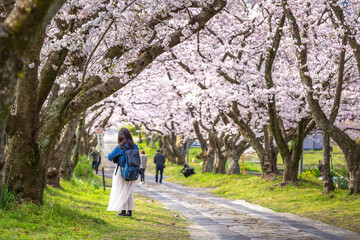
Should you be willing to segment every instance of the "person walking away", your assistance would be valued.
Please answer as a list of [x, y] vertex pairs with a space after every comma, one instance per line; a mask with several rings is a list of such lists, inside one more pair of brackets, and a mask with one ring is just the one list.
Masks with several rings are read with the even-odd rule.
[[99, 164], [98, 160], [99, 158], [99, 153], [94, 146], [93, 148], [92, 146], [92, 152], [90, 154], [92, 157], [92, 170], [95, 169], [96, 174], [98, 174], [98, 170]]
[[165, 167], [165, 157], [161, 152], [160, 150], [157, 150], [157, 154], [154, 157], [154, 162], [156, 165], [156, 169], [155, 182], [158, 183], [158, 174], [160, 171], [160, 177], [159, 182], [161, 185], [163, 176], [163, 171]]
[[125, 167], [126, 162], [126, 158], [125, 154], [127, 150], [134, 149], [139, 149], [137, 145], [134, 142], [132, 136], [130, 132], [127, 128], [120, 128], [118, 135], [118, 146], [108, 155], [108, 159], [119, 165], [114, 171], [112, 179], [112, 187], [110, 195], [109, 203], [107, 211], [115, 211], [120, 212], [115, 215], [118, 216], [126, 216], [131, 217], [133, 212], [134, 204], [134, 200], [133, 193], [135, 185], [135, 181], [126, 181], [122, 178], [120, 169]]
[[145, 173], [147, 161], [147, 156], [146, 156], [144, 151], [142, 151], [140, 157], [141, 162], [140, 169], [140, 173], [141, 175], [140, 180], [140, 184], [143, 184], [145, 181]]

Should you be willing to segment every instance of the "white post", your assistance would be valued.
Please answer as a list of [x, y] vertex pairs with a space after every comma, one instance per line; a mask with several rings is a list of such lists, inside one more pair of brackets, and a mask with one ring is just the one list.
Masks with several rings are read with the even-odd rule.
[[97, 131], [97, 138], [98, 148], [100, 149], [101, 163], [102, 169], [103, 185], [104, 191], [106, 190], [105, 187], [105, 183], [104, 170], [104, 166], [103, 161], [104, 161], [103, 157], [104, 141], [104, 130], [102, 128], [98, 128]]

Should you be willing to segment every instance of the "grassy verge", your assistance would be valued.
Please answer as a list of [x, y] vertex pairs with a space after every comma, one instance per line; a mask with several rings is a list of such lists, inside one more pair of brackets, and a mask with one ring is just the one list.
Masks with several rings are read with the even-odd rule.
[[63, 190], [48, 187], [45, 191], [44, 203], [41, 207], [33, 204], [24, 204], [16, 205], [6, 212], [0, 210], [0, 238], [3, 239], [188, 239], [189, 235], [186, 229], [187, 223], [183, 217], [179, 217], [175, 212], [164, 208], [164, 205], [139, 195], [135, 195], [135, 206], [133, 218], [120, 218], [115, 216], [115, 212], [110, 212], [106, 211], [110, 193], [109, 188], [104, 192], [101, 187], [101, 183], [97, 177], [85, 180], [77, 177], [72, 179], [72, 181], [62, 181]]
[[[274, 210], [280, 212], [287, 212], [317, 220], [339, 227], [351, 230], [360, 233], [360, 196], [356, 195], [349, 195], [347, 190], [336, 189], [335, 193], [328, 195], [321, 194], [323, 189], [321, 181], [316, 178], [315, 174], [304, 174], [300, 176], [299, 187], [287, 186], [283, 188], [273, 186], [281, 182], [280, 178], [274, 181], [267, 181], [252, 175], [233, 175], [229, 176], [224, 174], [201, 173], [201, 166], [196, 159], [195, 163], [191, 165], [195, 170], [196, 174], [186, 179], [180, 172], [182, 166], [167, 163], [164, 173], [167, 181], [193, 187], [197, 187], [214, 188], [211, 192], [216, 195], [230, 199], [243, 199], [251, 203], [257, 204]], [[248, 162], [245, 169], [248, 170], [252, 167], [256, 169], [256, 163]], [[139, 144], [142, 148], [150, 153], [155, 149], [151, 150], [142, 144]], [[151, 160], [149, 160], [149, 170], [153, 171], [154, 167]], [[190, 160], [194, 155], [192, 149], [190, 152]], [[318, 157], [320, 153], [315, 153], [313, 160]]]

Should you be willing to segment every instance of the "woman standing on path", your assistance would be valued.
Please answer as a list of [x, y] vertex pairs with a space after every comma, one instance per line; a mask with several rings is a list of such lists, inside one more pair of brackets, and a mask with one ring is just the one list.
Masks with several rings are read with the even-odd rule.
[[146, 156], [144, 151], [142, 151], [140, 157], [141, 161], [140, 170], [141, 177], [140, 181], [141, 180], [140, 184], [143, 184], [145, 181], [145, 173], [147, 161], [147, 156]]
[[138, 146], [134, 142], [132, 136], [130, 132], [127, 128], [120, 128], [118, 135], [118, 145], [108, 156], [108, 160], [116, 162], [119, 166], [115, 168], [112, 180], [112, 187], [108, 206], [107, 211], [118, 211], [117, 216], [132, 216], [132, 213], [134, 205], [134, 200], [133, 193], [135, 185], [135, 181], [125, 181], [121, 176], [121, 170], [119, 170], [119, 167], [125, 167], [126, 160], [125, 156], [126, 150], [133, 149], [138, 149]]

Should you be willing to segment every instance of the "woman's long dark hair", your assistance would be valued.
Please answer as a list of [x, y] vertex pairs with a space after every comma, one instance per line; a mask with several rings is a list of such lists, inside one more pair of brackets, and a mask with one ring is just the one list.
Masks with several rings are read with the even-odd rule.
[[127, 128], [121, 128], [118, 133], [118, 143], [120, 148], [124, 147], [127, 142], [129, 144], [131, 148], [133, 148], [135, 144], [134, 143], [132, 136], [130, 132]]

